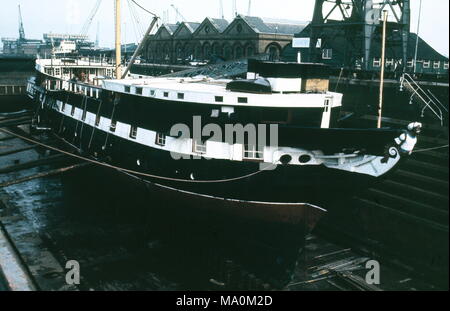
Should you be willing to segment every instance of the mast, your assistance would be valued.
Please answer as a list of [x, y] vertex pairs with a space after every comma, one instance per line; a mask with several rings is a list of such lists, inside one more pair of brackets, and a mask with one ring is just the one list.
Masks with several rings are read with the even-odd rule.
[[386, 33], [387, 23], [388, 13], [385, 9], [383, 12], [383, 24], [382, 45], [382, 51], [381, 64], [380, 85], [379, 103], [378, 116], [377, 128], [381, 128], [382, 116], [383, 98], [384, 82], [385, 62], [386, 54], [385, 56], [386, 46]]
[[21, 11], [21, 7], [22, 6], [18, 5], [19, 15], [19, 39], [22, 41], [26, 40], [25, 39], [25, 34], [23, 22]]
[[116, 79], [120, 79], [122, 78], [121, 69], [121, 1], [119, 0], [115, 0], [115, 39], [116, 61]]
[[416, 73], [417, 63], [418, 52], [419, 42], [419, 36], [421, 19], [422, 7], [422, 0], [420, 0], [419, 13], [417, 28], [416, 37], [416, 42], [415, 51], [413, 69], [414, 67], [414, 73]]

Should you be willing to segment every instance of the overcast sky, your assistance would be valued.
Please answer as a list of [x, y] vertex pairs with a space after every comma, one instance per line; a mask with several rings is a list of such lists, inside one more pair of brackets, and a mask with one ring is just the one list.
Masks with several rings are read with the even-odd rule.
[[[0, 0], [1, 4], [0, 15], [0, 37], [18, 37], [18, 4], [21, 4], [26, 36], [30, 38], [41, 39], [44, 32], [62, 33], [80, 33], [84, 23], [87, 19], [96, 1], [92, 0]], [[432, 46], [437, 50], [447, 56], [449, 55], [449, 0], [423, 0], [422, 19], [420, 29], [421, 36]], [[172, 3], [188, 21], [202, 21], [206, 16], [215, 17], [220, 17], [220, 0], [135, 0], [140, 4], [162, 17], [166, 16], [165, 11], [169, 12], [169, 20], [174, 23], [176, 19], [175, 10], [171, 7]], [[307, 21], [311, 20], [314, 6], [314, 0], [252, 0], [251, 15], [256, 16]], [[100, 9], [92, 23], [89, 33], [91, 39], [95, 40], [98, 25], [99, 25], [100, 41], [101, 46], [113, 47], [114, 38], [114, 21], [113, 16], [114, 0], [103, 0]], [[123, 39], [127, 42], [137, 42], [140, 33], [135, 28], [128, 4], [132, 0], [122, 0], [123, 6], [123, 22], [124, 32]], [[420, 0], [412, 0], [412, 31], [416, 33]], [[222, 0], [225, 18], [230, 19], [233, 15], [233, 0]], [[136, 9], [141, 24], [141, 28], [146, 29], [150, 21], [150, 15], [137, 8]], [[249, 0], [237, 0], [237, 11], [242, 14], [247, 14]]]

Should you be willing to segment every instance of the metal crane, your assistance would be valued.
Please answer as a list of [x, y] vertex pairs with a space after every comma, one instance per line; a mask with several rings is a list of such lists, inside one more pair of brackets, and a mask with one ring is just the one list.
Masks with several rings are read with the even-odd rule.
[[19, 39], [20, 41], [24, 41], [25, 39], [25, 34], [23, 22], [22, 18], [21, 9], [20, 5], [18, 5], [19, 15]]
[[94, 18], [97, 13], [101, 3], [101, 0], [97, 0], [88, 18], [84, 24], [80, 34], [83, 36], [86, 36], [88, 32]]
[[219, 7], [220, 11], [220, 16], [223, 20], [224, 18], [224, 11], [223, 4], [223, 0], [219, 0], [220, 8]]
[[[381, 30], [380, 19], [382, 11], [387, 10], [392, 19], [389, 23], [386, 41], [397, 44], [402, 47], [402, 66], [406, 66], [408, 56], [409, 34], [411, 19], [411, 0], [354, 0], [350, 1], [336, 0], [316, 0], [310, 32], [309, 62], [317, 62], [321, 57], [321, 49], [317, 47], [319, 41], [324, 46], [336, 40], [336, 35], [340, 33], [345, 33], [345, 40], [338, 43], [343, 54], [343, 67], [357, 67], [361, 63], [364, 70], [369, 70], [374, 49], [374, 45], [381, 40], [380, 36]], [[332, 22], [328, 22], [332, 18]]]
[[177, 19], [178, 22], [179, 16], [183, 22], [186, 22], [187, 20], [180, 12], [177, 7], [176, 8], [174, 4], [171, 4], [171, 6], [175, 11], [177, 15], [176, 19]]

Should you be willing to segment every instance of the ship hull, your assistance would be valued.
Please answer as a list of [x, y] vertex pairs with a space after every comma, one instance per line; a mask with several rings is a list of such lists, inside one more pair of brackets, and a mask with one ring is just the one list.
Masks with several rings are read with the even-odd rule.
[[[56, 111], [50, 111], [44, 116], [50, 120], [50, 127], [57, 136], [86, 156], [95, 158], [115, 167], [139, 173], [134, 175], [143, 180], [174, 189], [206, 196], [253, 202], [291, 203], [304, 202], [323, 207], [328, 209], [336, 199], [349, 196], [363, 189], [376, 182], [377, 178], [364, 174], [357, 174], [345, 171], [332, 169], [322, 166], [304, 166], [278, 165], [272, 169], [261, 170], [260, 163], [250, 161], [244, 162], [214, 159], [174, 159], [169, 152], [148, 147], [104, 132], [70, 118], [64, 117]], [[212, 182], [195, 182], [207, 180]]]
[[[100, 201], [110, 212], [112, 216], [144, 222], [151, 234], [179, 249], [185, 247], [189, 254], [196, 253], [200, 256], [208, 256], [207, 263], [214, 259], [209, 259], [211, 254], [235, 260], [249, 269], [284, 286], [294, 269], [305, 244], [305, 238], [326, 214], [324, 209], [308, 204], [297, 203], [293, 204], [243, 201], [207, 196], [172, 188], [158, 184], [112, 169], [99, 166], [88, 166], [64, 174], [63, 181], [65, 196], [75, 203], [77, 209], [92, 205], [92, 200]], [[84, 204], [85, 200], [90, 204]]]
[[[279, 141], [293, 148], [305, 148], [311, 150], [323, 149], [326, 154], [338, 154], [347, 149], [354, 150], [365, 150], [370, 155], [360, 157], [356, 165], [349, 161], [350, 167], [336, 165], [331, 168], [325, 164], [299, 165], [285, 165], [278, 163], [262, 169], [260, 161], [240, 161], [216, 158], [209, 159], [199, 156], [189, 156], [185, 158], [176, 158], [170, 151], [152, 147], [129, 137], [99, 127], [84, 121], [77, 107], [83, 107], [83, 103], [60, 101], [61, 93], [37, 89], [36, 97], [38, 104], [36, 123], [37, 127], [51, 129], [53, 133], [84, 156], [126, 173], [148, 183], [150, 188], [180, 196], [195, 197], [200, 201], [212, 201], [211, 206], [225, 206], [225, 210], [232, 213], [247, 214], [253, 218], [262, 217], [273, 221], [299, 223], [306, 217], [304, 211], [306, 203], [328, 209], [333, 208], [337, 201], [350, 196], [367, 188], [382, 176], [386, 176], [395, 169], [401, 158], [396, 147], [393, 155], [389, 154], [395, 139], [401, 132], [396, 130], [353, 130], [301, 128], [282, 128]], [[243, 205], [252, 208], [242, 208]]]

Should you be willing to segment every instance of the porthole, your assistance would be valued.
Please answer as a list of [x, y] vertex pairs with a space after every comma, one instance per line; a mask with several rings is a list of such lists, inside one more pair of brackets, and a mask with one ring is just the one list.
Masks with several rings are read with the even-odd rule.
[[307, 154], [304, 154], [299, 157], [299, 161], [301, 164], [305, 164], [311, 161], [312, 159], [312, 157], [311, 156]]
[[287, 165], [288, 164], [292, 161], [292, 157], [290, 155], [286, 154], [282, 156], [281, 155], [280, 161], [283, 165]]

